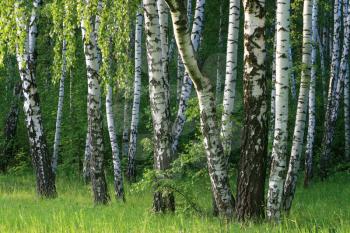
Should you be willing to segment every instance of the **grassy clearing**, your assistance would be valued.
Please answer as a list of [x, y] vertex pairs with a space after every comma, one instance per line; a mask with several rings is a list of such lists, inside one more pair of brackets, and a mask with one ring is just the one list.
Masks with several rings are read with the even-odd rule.
[[41, 200], [35, 194], [34, 178], [30, 176], [16, 176], [12, 175], [0, 176], [0, 232], [24, 232], [28, 233], [41, 232], [135, 232], [162, 232], [281, 232], [350, 232], [350, 174], [337, 174], [324, 183], [319, 182], [314, 184], [309, 189], [298, 188], [292, 211], [289, 216], [285, 217], [279, 226], [273, 226], [267, 223], [249, 223], [242, 225], [235, 222], [227, 224], [222, 220], [210, 216], [210, 208], [211, 202], [210, 193], [206, 190], [198, 188], [197, 194], [199, 203], [207, 213], [202, 216], [179, 208], [175, 214], [153, 214], [150, 209], [152, 201], [151, 192], [137, 193], [127, 193], [127, 203], [119, 203], [114, 200], [107, 206], [93, 206], [90, 188], [78, 181], [66, 178], [58, 179], [57, 184], [59, 197], [53, 200]]

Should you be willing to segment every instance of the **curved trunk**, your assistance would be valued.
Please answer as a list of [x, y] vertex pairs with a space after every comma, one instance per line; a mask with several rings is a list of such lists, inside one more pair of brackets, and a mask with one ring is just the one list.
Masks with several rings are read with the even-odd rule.
[[[34, 0], [28, 24], [24, 16], [20, 16], [16, 19], [17, 27], [17, 31], [19, 35], [25, 35], [25, 40], [22, 48], [17, 47], [17, 59], [20, 75], [22, 82], [22, 87], [24, 102], [24, 110], [26, 126], [27, 128], [33, 165], [36, 175], [37, 194], [43, 197], [56, 197], [55, 177], [51, 167], [50, 159], [44, 133], [39, 98], [39, 94], [37, 88], [35, 76], [35, 58], [34, 54], [36, 43], [37, 30], [38, 10], [40, 4], [40, 0]], [[19, 2], [16, 2], [15, 9], [20, 11], [19, 8]]]
[[[88, 92], [88, 137], [90, 156], [90, 172], [95, 204], [106, 204], [109, 200], [106, 181], [104, 171], [104, 162], [103, 139], [102, 120], [103, 122], [101, 104], [101, 92], [99, 71], [101, 59], [97, 42], [97, 35], [99, 24], [99, 17], [90, 17], [84, 14], [81, 24], [83, 39], [85, 59], [87, 70]], [[91, 28], [91, 32], [86, 35], [86, 29], [87, 27]], [[97, 6], [100, 8], [101, 1]], [[85, 23], [91, 24], [86, 26]]]
[[316, 64], [317, 54], [316, 50], [317, 38], [317, 30], [318, 4], [317, 0], [313, 0], [312, 17], [312, 44], [313, 44], [311, 56], [311, 65], [312, 63], [311, 72], [311, 77], [309, 91], [309, 107], [308, 114], [309, 112], [308, 126], [307, 139], [305, 157], [305, 171], [304, 186], [307, 187], [312, 176], [313, 156], [313, 150], [315, 138], [315, 127], [316, 123], [315, 112], [315, 100], [316, 96], [315, 94], [316, 78], [317, 74], [316, 71]]
[[268, 133], [267, 104], [267, 85], [265, 61], [266, 60], [265, 39], [265, 15], [266, 9], [264, 0], [244, 0], [243, 2], [245, 19], [244, 24], [244, 73], [243, 77], [244, 103], [245, 118], [243, 123], [244, 127], [242, 137], [241, 154], [237, 184], [236, 211], [237, 219], [242, 220], [261, 218], [264, 214], [264, 188], [266, 172], [266, 161]]
[[334, 9], [334, 26], [333, 45], [332, 56], [331, 71], [331, 75], [329, 83], [328, 95], [327, 106], [325, 117], [324, 128], [324, 132], [322, 142], [322, 148], [320, 162], [320, 175], [322, 179], [326, 178], [328, 175], [328, 165], [330, 158], [330, 147], [332, 142], [337, 113], [338, 111], [338, 106], [335, 105], [338, 104], [337, 95], [341, 93], [337, 93], [337, 88], [341, 86], [338, 73], [339, 69], [340, 43], [339, 45], [340, 38], [341, 22], [341, 0], [335, 0]]
[[128, 167], [127, 174], [129, 181], [135, 181], [136, 176], [135, 169], [135, 161], [137, 141], [137, 131], [139, 119], [139, 113], [141, 93], [141, 81], [142, 69], [141, 65], [142, 59], [141, 61], [142, 55], [142, 31], [143, 17], [141, 12], [138, 12], [136, 17], [137, 21], [136, 20], [135, 37], [135, 66], [134, 89], [134, 95], [133, 100], [132, 115], [130, 131], [129, 149], [128, 154]]
[[[156, 0], [143, 0], [144, 10], [145, 29], [149, 79], [149, 85], [150, 103], [153, 122], [154, 140], [154, 168], [159, 171], [163, 171], [169, 168], [171, 160], [170, 135], [170, 124], [169, 93], [169, 86], [168, 79], [164, 78], [164, 74], [162, 71], [162, 54], [160, 34], [159, 20], [157, 12]], [[175, 208], [174, 197], [172, 193], [164, 192], [161, 190], [157, 190], [154, 194], [153, 209], [157, 212], [162, 212], [167, 210], [174, 211]]]
[[287, 146], [288, 138], [288, 110], [289, 92], [290, 70], [290, 19], [290, 0], [277, 1], [277, 8], [276, 12], [277, 16], [276, 25], [276, 51], [275, 55], [276, 59], [276, 81], [275, 85], [276, 89], [276, 104], [275, 102], [276, 109], [275, 113], [276, 119], [275, 118], [274, 136], [269, 184], [267, 202], [267, 216], [270, 221], [279, 221], [280, 217], [280, 210], [282, 198], [284, 177], [283, 177], [286, 167]]
[[302, 61], [303, 68], [301, 76], [300, 89], [299, 93], [296, 117], [293, 138], [291, 153], [288, 170], [284, 186], [283, 201], [283, 206], [284, 210], [289, 210], [291, 206], [292, 200], [294, 196], [295, 188], [297, 177], [297, 173], [299, 168], [300, 160], [304, 139], [304, 133], [306, 121], [308, 102], [309, 85], [311, 72], [312, 33], [312, 0], [304, 0], [303, 17], [303, 38]]
[[220, 139], [220, 132], [217, 126], [216, 113], [216, 109], [214, 91], [209, 79], [203, 76], [199, 69], [195, 55], [195, 48], [192, 44], [187, 24], [186, 8], [184, 2], [180, 0], [166, 0], [170, 8], [173, 21], [174, 31], [176, 42], [187, 72], [191, 78], [195, 86], [199, 102], [200, 111], [201, 127], [202, 133], [204, 137], [204, 145], [207, 156], [208, 170], [215, 201], [219, 212], [223, 217], [231, 218], [233, 214], [233, 210], [234, 200], [230, 190], [228, 174], [227, 173], [227, 159], [224, 155]]
[[[174, 123], [172, 127], [172, 152], [174, 155], [176, 154], [179, 138], [183, 130], [184, 125], [186, 121], [186, 117], [185, 113], [187, 109], [189, 99], [191, 94], [192, 88], [192, 81], [187, 72], [186, 72], [183, 79], [181, 93], [177, 115]], [[204, 12], [205, 0], [197, 0], [193, 24], [192, 26], [191, 39], [192, 45], [195, 52], [198, 50], [203, 29], [204, 23]], [[190, 11], [187, 11], [187, 18], [190, 18]], [[187, 22], [187, 26], [189, 29], [189, 25]], [[186, 20], [189, 22], [189, 19]]]
[[107, 87], [106, 104], [106, 113], [107, 123], [109, 135], [112, 151], [113, 169], [114, 173], [114, 184], [115, 196], [117, 200], [122, 199], [120, 200], [124, 200], [124, 195], [123, 180], [121, 168], [121, 162], [119, 156], [119, 149], [116, 136], [116, 131], [114, 122], [113, 103], [113, 97], [112, 99], [113, 93], [112, 88], [108, 83]]
[[226, 60], [226, 71], [223, 104], [222, 122], [221, 129], [221, 134], [223, 147], [225, 155], [228, 156], [230, 155], [232, 150], [233, 130], [233, 121], [232, 119], [234, 111], [234, 106], [236, 86], [237, 70], [237, 60], [238, 42], [239, 34], [240, 12], [240, 0], [230, 0], [229, 22], [228, 33], [227, 45]]
[[54, 143], [54, 147], [52, 161], [52, 168], [54, 173], [56, 174], [58, 158], [59, 154], [59, 149], [61, 142], [61, 124], [63, 111], [64, 91], [64, 84], [66, 77], [66, 40], [63, 40], [62, 51], [62, 70], [60, 82], [59, 87], [59, 95], [57, 112], [56, 121], [56, 126]]

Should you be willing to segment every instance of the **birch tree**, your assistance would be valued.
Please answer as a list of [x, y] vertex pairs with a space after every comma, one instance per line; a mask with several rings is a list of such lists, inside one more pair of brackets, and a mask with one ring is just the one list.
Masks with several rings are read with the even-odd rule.
[[223, 49], [223, 34], [222, 30], [223, 26], [223, 19], [222, 21], [223, 15], [223, 1], [221, 0], [219, 2], [219, 23], [218, 42], [218, 49], [219, 53], [217, 57], [216, 72], [216, 96], [215, 94], [216, 99], [216, 103], [217, 105], [221, 104], [222, 101], [220, 97], [221, 93], [222, 81], [222, 73], [221, 69], [222, 59], [220, 55]]
[[[101, 55], [98, 46], [98, 42], [97, 33], [99, 29], [100, 19], [96, 12], [90, 12], [85, 9], [93, 9], [91, 3], [93, 2], [84, 0], [82, 4], [84, 8], [81, 21], [81, 27], [83, 39], [85, 59], [87, 70], [88, 92], [88, 134], [87, 138], [89, 143], [90, 161], [90, 172], [95, 204], [106, 204], [109, 200], [106, 181], [104, 172], [103, 147], [102, 113], [101, 104], [101, 88], [100, 84], [101, 80], [99, 73], [101, 59]], [[100, 11], [102, 7], [99, 0], [97, 9], [94, 11]]]
[[228, 156], [230, 155], [232, 150], [233, 130], [233, 123], [232, 119], [234, 111], [235, 96], [236, 92], [237, 66], [237, 60], [238, 42], [239, 34], [240, 12], [240, 0], [230, 0], [229, 20], [228, 35], [227, 43], [226, 62], [226, 69], [225, 82], [223, 102], [223, 109], [221, 131], [222, 142], [225, 155]]
[[111, 142], [112, 154], [113, 168], [114, 180], [114, 184], [115, 196], [117, 200], [122, 199], [120, 200], [124, 200], [124, 193], [123, 180], [121, 168], [121, 163], [119, 155], [119, 149], [117, 141], [116, 132], [116, 128], [114, 122], [113, 101], [113, 92], [112, 88], [109, 83], [108, 85], [107, 83], [106, 105], [106, 109], [107, 123], [110, 141]]
[[171, 12], [173, 25], [177, 46], [185, 66], [186, 71], [193, 82], [195, 87], [199, 102], [201, 125], [201, 130], [204, 137], [204, 145], [207, 157], [207, 161], [212, 190], [216, 204], [218, 208], [219, 214], [227, 218], [231, 218], [233, 215], [233, 210], [234, 200], [230, 190], [229, 181], [227, 171], [227, 159], [224, 155], [220, 137], [220, 132], [217, 126], [216, 111], [214, 89], [209, 79], [202, 75], [199, 69], [195, 55], [195, 46], [192, 46], [193, 43], [188, 29], [187, 22], [186, 8], [184, 2], [180, 0], [166, 0]]
[[33, 5], [29, 14], [29, 19], [27, 19], [24, 11], [26, 2], [19, 0], [14, 3], [15, 4], [16, 26], [18, 38], [24, 38], [16, 43], [17, 51], [17, 59], [19, 71], [22, 83], [22, 89], [24, 101], [24, 108], [25, 120], [28, 133], [30, 148], [34, 170], [36, 175], [36, 185], [37, 193], [42, 197], [56, 197], [55, 176], [52, 170], [47, 146], [44, 133], [42, 118], [35, 75], [35, 56], [34, 56], [36, 44], [37, 28], [40, 0], [30, 1]]
[[[170, 129], [169, 86], [168, 80], [164, 76], [162, 62], [162, 54], [159, 19], [157, 9], [156, 0], [143, 0], [144, 10], [145, 29], [147, 54], [149, 81], [149, 89], [151, 112], [153, 123], [154, 139], [153, 137], [154, 147], [154, 167], [156, 171], [164, 171], [170, 167], [171, 157], [171, 140]], [[162, 192], [162, 190], [156, 190], [154, 194], [153, 205], [154, 212], [163, 212], [167, 210], [174, 211], [175, 207], [175, 202], [173, 194], [171, 193]]]
[[290, 209], [293, 197], [294, 197], [297, 174], [299, 167], [304, 138], [304, 133], [306, 121], [308, 102], [309, 85], [311, 72], [311, 63], [312, 41], [312, 9], [313, 5], [311, 0], [305, 0], [303, 8], [303, 37], [302, 60], [303, 69], [302, 69], [296, 116], [293, 138], [291, 153], [287, 175], [286, 180], [284, 185], [283, 200], [283, 208], [288, 211]]
[[307, 187], [312, 176], [313, 154], [313, 150], [315, 138], [315, 127], [316, 125], [315, 112], [316, 108], [315, 103], [316, 94], [315, 96], [316, 76], [317, 76], [316, 69], [316, 63], [317, 55], [316, 51], [317, 39], [318, 8], [318, 4], [317, 0], [313, 0], [312, 17], [312, 42], [311, 65], [312, 63], [311, 71], [311, 75], [309, 91], [309, 105], [308, 114], [309, 112], [308, 121], [308, 126], [307, 139], [305, 157], [305, 171], [304, 186]]
[[136, 16], [135, 40], [135, 62], [134, 91], [132, 113], [132, 117], [131, 121], [129, 146], [128, 159], [128, 167], [127, 174], [129, 181], [135, 181], [135, 175], [136, 177], [135, 168], [135, 163], [137, 136], [137, 131], [139, 119], [139, 113], [141, 93], [141, 82], [142, 68], [141, 64], [142, 60], [141, 61], [142, 51], [142, 31], [143, 17], [141, 11], [139, 11]]
[[334, 133], [335, 122], [338, 109], [336, 109], [337, 90], [337, 85], [340, 89], [341, 84], [339, 81], [339, 75], [340, 57], [340, 41], [341, 19], [341, 0], [335, 0], [334, 5], [333, 13], [334, 21], [334, 25], [333, 29], [334, 31], [333, 35], [332, 56], [331, 71], [329, 83], [327, 103], [327, 107], [325, 117], [324, 128], [324, 132], [322, 140], [322, 149], [320, 163], [320, 174], [322, 179], [326, 178], [328, 174], [328, 162], [330, 158], [330, 147], [332, 142], [332, 138]]
[[61, 142], [61, 125], [63, 112], [64, 92], [64, 84], [67, 74], [66, 75], [67, 70], [66, 61], [66, 40], [63, 40], [62, 47], [62, 71], [60, 80], [59, 85], [59, 91], [58, 95], [59, 95], [57, 111], [56, 121], [56, 125], [54, 143], [54, 147], [52, 159], [52, 168], [54, 173], [56, 174], [58, 158], [59, 153], [59, 149]]
[[272, 158], [270, 175], [267, 202], [267, 216], [270, 221], [278, 221], [280, 218], [280, 208], [282, 199], [284, 178], [283, 176], [286, 166], [287, 145], [288, 139], [288, 133], [287, 129], [288, 125], [288, 112], [289, 90], [290, 68], [290, 58], [289, 54], [290, 44], [290, 0], [277, 1], [276, 20], [276, 81], [275, 85], [276, 89], [275, 118], [274, 137], [272, 153]]
[[244, 126], [242, 136], [241, 155], [237, 182], [236, 213], [238, 220], [245, 220], [264, 216], [264, 188], [266, 168], [266, 159], [268, 134], [267, 109], [267, 86], [265, 61], [266, 57], [265, 42], [265, 16], [266, 8], [264, 0], [243, 0], [244, 14], [244, 72], [243, 76], [244, 104]]

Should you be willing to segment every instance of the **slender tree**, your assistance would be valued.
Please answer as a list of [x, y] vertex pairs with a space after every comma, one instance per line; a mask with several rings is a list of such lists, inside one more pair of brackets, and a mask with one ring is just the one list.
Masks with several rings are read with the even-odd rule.
[[334, 31], [333, 35], [332, 56], [329, 85], [328, 92], [327, 105], [325, 117], [324, 128], [324, 132], [322, 142], [322, 148], [320, 162], [320, 175], [322, 179], [326, 178], [328, 175], [328, 163], [330, 159], [330, 148], [332, 141], [334, 130], [337, 112], [338, 110], [336, 105], [337, 103], [336, 99], [338, 98], [336, 95], [337, 86], [341, 87], [341, 83], [339, 81], [339, 77], [340, 47], [341, 16], [341, 0], [335, 0], [333, 13], [334, 15]]
[[62, 68], [60, 81], [59, 86], [59, 95], [57, 111], [56, 122], [56, 126], [54, 143], [54, 147], [52, 159], [52, 168], [54, 173], [56, 174], [58, 159], [59, 153], [59, 149], [61, 142], [61, 125], [63, 112], [64, 92], [64, 84], [67, 74], [66, 49], [66, 40], [63, 40], [62, 47]]
[[37, 30], [37, 26], [40, 0], [31, 1], [33, 6], [29, 15], [29, 19], [27, 19], [23, 9], [25, 2], [20, 0], [15, 2], [16, 23], [17, 29], [17, 36], [25, 39], [17, 44], [17, 59], [19, 71], [22, 83], [22, 87], [24, 102], [24, 106], [25, 120], [28, 133], [29, 141], [33, 164], [36, 175], [37, 193], [42, 197], [56, 197], [55, 176], [52, 170], [47, 146], [44, 133], [39, 97], [35, 76], [35, 53]]
[[[104, 172], [103, 147], [102, 113], [101, 104], [101, 88], [100, 84], [101, 80], [99, 73], [101, 59], [101, 55], [98, 46], [98, 42], [97, 33], [99, 29], [100, 18], [96, 12], [89, 12], [84, 10], [82, 15], [81, 24], [84, 48], [85, 59], [87, 70], [88, 92], [88, 140], [90, 156], [90, 172], [95, 204], [106, 204], [109, 200], [106, 181]], [[83, 7], [90, 8], [93, 3], [89, 1], [83, 1]], [[100, 0], [98, 3], [97, 11], [100, 11], [102, 7]]]
[[218, 52], [219, 52], [217, 57], [216, 78], [216, 96], [215, 94], [216, 99], [216, 103], [217, 105], [221, 104], [222, 100], [221, 101], [222, 86], [222, 82], [223, 76], [221, 68], [222, 62], [221, 53], [223, 49], [223, 34], [222, 30], [223, 26], [223, 1], [221, 0], [219, 2], [219, 24], [218, 43]]
[[311, 65], [312, 63], [311, 71], [311, 75], [309, 91], [309, 107], [308, 114], [309, 112], [308, 121], [308, 126], [307, 139], [305, 157], [305, 171], [304, 186], [307, 187], [312, 176], [313, 156], [313, 150], [315, 138], [315, 129], [316, 123], [315, 114], [316, 116], [315, 109], [316, 111], [315, 101], [316, 95], [315, 97], [316, 75], [317, 77], [316, 68], [316, 60], [317, 30], [318, 4], [317, 0], [313, 0], [312, 17], [312, 42]]
[[276, 81], [275, 85], [276, 89], [276, 100], [275, 104], [276, 108], [275, 112], [276, 118], [275, 117], [274, 137], [272, 153], [272, 158], [267, 201], [267, 216], [270, 221], [279, 221], [280, 217], [280, 209], [282, 200], [284, 177], [283, 177], [286, 167], [287, 144], [288, 138], [288, 133], [287, 129], [288, 125], [288, 106], [290, 71], [290, 58], [289, 54], [290, 44], [290, 0], [277, 1], [276, 22]]
[[[149, 89], [151, 110], [153, 122], [154, 140], [154, 166], [155, 170], [160, 171], [166, 170], [170, 167], [171, 157], [170, 139], [171, 137], [169, 128], [170, 124], [169, 118], [170, 114], [169, 103], [169, 85], [168, 80], [164, 76], [162, 62], [162, 54], [159, 19], [157, 9], [156, 0], [143, 0], [144, 10], [145, 29], [147, 54], [149, 81]], [[162, 212], [167, 210], [174, 211], [175, 207], [175, 201], [172, 193], [162, 192], [162, 190], [156, 190], [154, 194], [153, 207], [154, 211], [158, 212]]]
[[288, 211], [290, 209], [293, 197], [294, 197], [296, 181], [297, 181], [297, 173], [299, 168], [300, 160], [304, 139], [304, 133], [306, 121], [308, 102], [309, 85], [311, 73], [311, 63], [312, 41], [312, 7], [313, 5], [311, 0], [305, 0], [303, 10], [303, 37], [302, 60], [303, 69], [302, 70], [298, 100], [297, 110], [295, 123], [291, 153], [287, 175], [286, 180], [284, 185], [283, 202], [283, 208]]
[[220, 138], [220, 132], [217, 125], [215, 99], [213, 87], [209, 79], [202, 75], [199, 69], [195, 55], [195, 51], [187, 24], [186, 8], [183, 0], [166, 0], [171, 12], [173, 25], [177, 46], [185, 66], [186, 71], [193, 82], [196, 90], [199, 102], [201, 125], [201, 130], [204, 137], [204, 145], [207, 156], [208, 170], [215, 201], [220, 215], [229, 218], [233, 217], [233, 210], [234, 200], [230, 190], [229, 181], [227, 171], [227, 159], [224, 157], [223, 150]]
[[121, 162], [119, 156], [119, 149], [117, 141], [115, 124], [114, 123], [113, 101], [113, 92], [112, 88], [110, 84], [107, 84], [106, 104], [106, 109], [107, 123], [110, 141], [111, 143], [112, 153], [114, 181], [114, 186], [115, 196], [117, 200], [122, 199], [120, 200], [124, 200], [124, 193], [123, 180], [121, 168]]
[[129, 149], [128, 156], [128, 165], [127, 176], [130, 181], [134, 181], [136, 176], [135, 169], [136, 144], [137, 140], [137, 131], [139, 119], [139, 113], [141, 93], [141, 81], [142, 69], [141, 65], [142, 47], [142, 31], [143, 17], [141, 11], [139, 11], [136, 17], [135, 40], [135, 65], [134, 88], [134, 93], [133, 100], [132, 115], [130, 131]]
[[228, 33], [227, 45], [226, 60], [226, 71], [224, 92], [223, 103], [223, 109], [221, 131], [222, 142], [225, 155], [228, 156], [230, 155], [232, 150], [233, 130], [233, 122], [232, 118], [233, 114], [235, 98], [236, 91], [237, 67], [237, 58], [238, 44], [239, 32], [240, 10], [240, 0], [230, 0], [229, 22]]

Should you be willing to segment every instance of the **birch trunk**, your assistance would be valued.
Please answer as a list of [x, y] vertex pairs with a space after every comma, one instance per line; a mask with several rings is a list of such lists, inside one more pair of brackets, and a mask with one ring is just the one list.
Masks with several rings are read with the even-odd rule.
[[[179, 138], [183, 130], [184, 125], [186, 121], [186, 117], [185, 113], [187, 109], [188, 103], [192, 89], [192, 81], [187, 72], [186, 72], [182, 82], [183, 84], [180, 98], [178, 111], [177, 116], [174, 123], [172, 127], [172, 152], [175, 156], [178, 146]], [[204, 23], [204, 12], [205, 0], [196, 0], [196, 6], [193, 24], [192, 26], [191, 39], [192, 45], [195, 52], [198, 50], [200, 43], [200, 37], [201, 39]], [[189, 11], [187, 15], [189, 18]]]
[[209, 79], [203, 76], [199, 69], [195, 55], [195, 48], [192, 44], [187, 24], [186, 8], [184, 2], [180, 0], [166, 0], [170, 8], [171, 14], [173, 21], [174, 32], [178, 48], [185, 66], [187, 72], [194, 83], [199, 102], [202, 133], [204, 137], [204, 145], [207, 156], [209, 175], [211, 182], [212, 190], [216, 204], [219, 210], [219, 214], [227, 218], [231, 218], [233, 214], [233, 210], [234, 200], [230, 190], [228, 174], [227, 173], [227, 159], [224, 155], [222, 145], [220, 139], [220, 132], [217, 126], [216, 111], [214, 91]]
[[142, 31], [143, 17], [141, 12], [138, 12], [136, 17], [135, 40], [135, 66], [134, 89], [133, 104], [132, 111], [132, 115], [130, 131], [130, 135], [128, 157], [128, 165], [127, 176], [130, 181], [135, 181], [136, 176], [135, 169], [135, 161], [137, 141], [137, 131], [139, 119], [139, 113], [141, 93], [141, 89], [142, 61]]
[[[275, 27], [274, 44], [272, 66], [271, 88], [270, 113], [270, 117], [269, 136], [269, 144], [273, 145], [274, 135], [275, 130], [275, 126], [276, 98], [276, 46], [277, 30], [276, 32], [277, 24]], [[272, 151], [269, 151], [269, 155], [271, 152]]]
[[56, 174], [57, 166], [58, 159], [61, 142], [61, 124], [63, 111], [64, 93], [64, 84], [66, 77], [66, 40], [63, 40], [62, 51], [62, 70], [60, 82], [59, 87], [59, 95], [57, 111], [56, 122], [55, 136], [54, 143], [54, 147], [52, 161], [52, 169], [55, 174]]
[[115, 196], [117, 200], [124, 200], [124, 195], [123, 180], [121, 168], [121, 162], [119, 156], [119, 149], [116, 136], [116, 130], [114, 122], [113, 101], [113, 97], [112, 99], [113, 93], [112, 88], [108, 83], [107, 87], [106, 102], [106, 111], [107, 123], [109, 135], [112, 151], [113, 169], [114, 175], [114, 186]]
[[84, 156], [83, 165], [83, 177], [85, 184], [89, 183], [91, 180], [90, 164], [91, 156], [89, 142], [90, 142], [89, 135], [89, 129], [87, 129], [86, 139], [85, 144]]
[[[50, 158], [45, 138], [40, 107], [39, 94], [37, 88], [35, 76], [35, 55], [34, 57], [36, 43], [38, 15], [40, 0], [34, 0], [30, 15], [30, 19], [27, 21], [23, 15], [16, 18], [17, 32], [19, 36], [25, 36], [23, 48], [19, 48], [17, 44], [17, 59], [22, 85], [22, 89], [24, 101], [24, 107], [25, 121], [28, 134], [33, 166], [36, 174], [36, 187], [38, 195], [42, 197], [56, 197], [55, 177], [51, 167]], [[20, 14], [21, 9], [19, 9], [20, 0], [15, 3], [15, 10]]]
[[[94, 197], [94, 202], [97, 204], [106, 204], [109, 200], [106, 181], [104, 171], [104, 160], [102, 120], [103, 122], [101, 104], [101, 92], [99, 71], [101, 59], [97, 42], [97, 34], [99, 27], [100, 20], [99, 16], [92, 17], [84, 14], [81, 24], [83, 39], [85, 59], [87, 70], [88, 92], [88, 140], [90, 156], [90, 171], [92, 186]], [[87, 27], [88, 27], [92, 30], [87, 35]], [[98, 4], [98, 9], [101, 9], [101, 1]]]
[[[171, 160], [170, 129], [170, 123], [169, 119], [170, 115], [169, 102], [169, 85], [168, 80], [164, 76], [162, 62], [162, 52], [160, 35], [159, 16], [158, 18], [156, 0], [143, 0], [145, 25], [146, 42], [149, 78], [149, 89], [151, 110], [153, 122], [154, 140], [154, 168], [158, 171], [163, 171], [169, 168]], [[174, 211], [175, 208], [174, 197], [172, 193], [167, 193], [157, 189], [154, 194], [153, 207], [155, 212], [163, 212], [167, 210]]]
[[[347, 64], [344, 80], [344, 111], [345, 139], [345, 160], [349, 160], [350, 156], [350, 108], [349, 110], [350, 104], [350, 100], [349, 79], [349, 67]], [[347, 11], [349, 7], [349, 3], [345, 3], [343, 7], [343, 19], [348, 17]], [[349, 27], [350, 25], [347, 25], [345, 20], [344, 25], [344, 34], [346, 34], [348, 29], [349, 31]]]
[[0, 172], [1, 172], [5, 173], [11, 160], [14, 158], [14, 145], [16, 134], [18, 122], [19, 114], [19, 109], [21, 94], [21, 83], [17, 83], [14, 87], [12, 100], [11, 107], [5, 122], [4, 133], [5, 140], [4, 149], [1, 155], [0, 160]]
[[220, 0], [219, 3], [220, 4], [219, 9], [220, 13], [219, 14], [219, 24], [218, 43], [218, 53], [219, 53], [217, 57], [216, 81], [216, 94], [215, 96], [217, 105], [221, 104], [222, 100], [221, 98], [222, 86], [222, 76], [221, 66], [222, 62], [221, 55], [223, 48], [223, 41], [222, 30], [223, 24], [222, 20], [223, 16], [223, 0]]
[[313, 156], [313, 150], [315, 138], [315, 127], [316, 123], [315, 114], [315, 98], [316, 98], [315, 94], [316, 78], [317, 74], [316, 71], [317, 55], [316, 48], [317, 40], [318, 8], [318, 4], [317, 0], [313, 0], [312, 17], [312, 41], [313, 47], [312, 45], [311, 62], [312, 65], [311, 70], [311, 77], [309, 91], [309, 108], [308, 112], [309, 114], [308, 125], [307, 140], [305, 156], [305, 171], [304, 186], [307, 187], [312, 176]]
[[164, 77], [169, 80], [168, 64], [169, 65], [168, 55], [169, 51], [168, 36], [168, 26], [169, 14], [169, 10], [164, 0], [157, 0], [157, 7], [159, 16], [160, 34], [161, 41], [162, 55], [162, 66]]
[[337, 103], [336, 98], [337, 86], [340, 86], [339, 77], [338, 73], [339, 69], [340, 46], [339, 43], [340, 39], [341, 21], [341, 0], [335, 0], [334, 7], [334, 29], [333, 38], [332, 55], [331, 72], [329, 84], [328, 94], [327, 107], [325, 117], [324, 128], [324, 132], [322, 142], [322, 148], [320, 162], [320, 175], [322, 179], [326, 178], [328, 175], [328, 164], [330, 157], [330, 148], [334, 131], [335, 124], [337, 112], [338, 110], [336, 105]]
[[277, 1], [276, 22], [276, 81], [275, 85], [276, 89], [276, 102], [274, 136], [269, 184], [267, 202], [267, 218], [271, 221], [280, 221], [280, 209], [282, 200], [284, 176], [286, 165], [286, 161], [288, 137], [288, 110], [289, 92], [290, 70], [290, 9], [290, 0]]
[[325, 110], [327, 106], [327, 100], [326, 83], [326, 76], [325, 59], [325, 55], [324, 45], [323, 45], [319, 35], [317, 32], [317, 42], [319, 50], [320, 58], [321, 71], [322, 77], [322, 89], [323, 105]]
[[312, 41], [312, 9], [313, 5], [311, 0], [304, 0], [303, 17], [303, 37], [302, 60], [303, 70], [302, 70], [300, 86], [297, 109], [293, 138], [291, 153], [288, 170], [284, 186], [283, 201], [283, 206], [284, 210], [289, 211], [294, 197], [296, 181], [297, 181], [297, 173], [299, 168], [300, 160], [304, 139], [304, 134], [308, 104], [308, 100], [309, 86], [311, 71], [311, 63]]
[[234, 105], [236, 90], [237, 68], [237, 60], [238, 42], [239, 34], [240, 12], [240, 0], [230, 0], [229, 20], [228, 35], [227, 43], [226, 62], [226, 71], [224, 92], [223, 103], [223, 109], [221, 130], [221, 134], [224, 153], [227, 157], [230, 155], [232, 150], [233, 130], [233, 121], [232, 119], [234, 111]]
[[266, 161], [268, 133], [267, 104], [267, 86], [265, 60], [266, 60], [265, 39], [265, 16], [266, 8], [264, 0], [243, 0], [245, 20], [244, 21], [244, 73], [243, 78], [244, 100], [244, 109], [245, 113], [244, 126], [242, 137], [241, 154], [237, 185], [237, 190], [236, 215], [239, 220], [247, 220], [264, 216], [264, 188], [266, 169]]
[[289, 68], [291, 69], [290, 72], [290, 91], [293, 98], [294, 99], [295, 99], [297, 95], [296, 92], [296, 83], [295, 76], [293, 70], [293, 59], [291, 45], [288, 50], [289, 63]]

